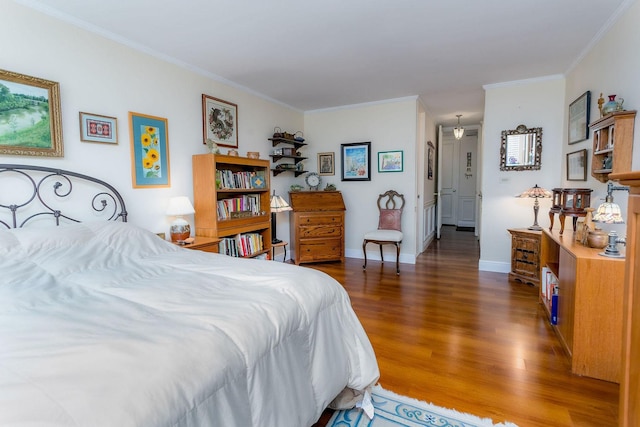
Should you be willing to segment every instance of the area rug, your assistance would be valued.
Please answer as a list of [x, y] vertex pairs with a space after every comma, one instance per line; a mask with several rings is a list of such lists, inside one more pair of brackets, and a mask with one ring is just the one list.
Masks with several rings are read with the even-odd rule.
[[357, 408], [335, 412], [326, 427], [455, 427], [517, 427], [517, 425], [508, 422], [504, 423], [494, 424], [491, 419], [483, 418], [449, 409], [444, 408], [393, 393], [377, 385], [373, 390], [371, 397], [375, 411], [374, 419], [369, 419], [362, 409]]

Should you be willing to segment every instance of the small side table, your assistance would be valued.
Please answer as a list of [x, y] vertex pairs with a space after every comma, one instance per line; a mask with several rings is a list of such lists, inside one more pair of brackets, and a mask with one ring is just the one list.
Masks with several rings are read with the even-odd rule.
[[177, 245], [187, 249], [200, 250], [205, 252], [218, 253], [218, 245], [221, 240], [220, 238], [209, 237], [199, 236], [195, 236], [195, 241], [192, 243], [182, 245], [175, 243]]
[[288, 244], [288, 242], [284, 241], [280, 241], [282, 242], [276, 243], [271, 245], [271, 256], [272, 260], [275, 260], [275, 249], [279, 247], [282, 247], [284, 251], [284, 255], [283, 262], [287, 261], [286, 260], [287, 249], [286, 248]]

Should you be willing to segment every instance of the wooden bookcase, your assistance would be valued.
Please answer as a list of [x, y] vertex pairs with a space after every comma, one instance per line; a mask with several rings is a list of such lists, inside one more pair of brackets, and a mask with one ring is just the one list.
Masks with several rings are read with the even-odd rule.
[[[212, 154], [202, 154], [192, 156], [195, 220], [196, 236], [220, 238], [231, 238], [248, 233], [258, 233], [262, 238], [262, 249], [254, 252], [250, 256], [257, 256], [264, 253], [270, 254], [271, 248], [270, 198], [269, 161], [235, 156]], [[225, 200], [242, 198], [243, 196], [259, 200], [259, 209], [253, 213], [245, 211], [237, 213], [232, 217], [226, 218], [220, 218], [218, 214], [218, 203]], [[245, 188], [231, 188], [225, 185], [219, 178], [217, 171], [225, 171], [251, 177]]]
[[622, 173], [630, 171], [632, 158], [634, 126], [636, 111], [615, 111], [591, 123], [589, 126], [593, 133], [592, 143], [591, 175], [601, 182], [608, 182], [610, 173]]
[[[541, 269], [547, 267], [558, 280], [558, 324], [553, 326], [564, 349], [571, 360], [571, 369], [573, 373], [613, 382], [620, 382], [621, 371], [622, 331], [624, 259], [610, 258], [599, 255], [602, 249], [587, 248], [575, 240], [572, 233], [560, 235], [558, 230], [546, 230], [542, 231], [540, 259]], [[550, 315], [549, 308], [542, 293], [542, 284], [540, 300], [546, 312]]]

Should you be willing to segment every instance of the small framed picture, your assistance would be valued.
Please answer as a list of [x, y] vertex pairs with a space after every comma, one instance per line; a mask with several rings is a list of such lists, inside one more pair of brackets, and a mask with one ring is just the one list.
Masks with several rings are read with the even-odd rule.
[[202, 93], [203, 131], [203, 144], [206, 144], [208, 139], [220, 146], [238, 148], [238, 137], [237, 133], [238, 127], [238, 110], [236, 104], [206, 95]]
[[403, 172], [403, 151], [401, 150], [394, 151], [378, 152], [378, 172]]
[[341, 162], [342, 172], [341, 181], [371, 181], [371, 154], [370, 150], [371, 142], [361, 142], [359, 143], [353, 143], [341, 144]]
[[319, 175], [326, 175], [326, 176], [335, 174], [334, 159], [334, 152], [322, 152], [318, 154], [318, 171]]
[[566, 154], [567, 181], [587, 181], [587, 148]]
[[570, 104], [569, 109], [569, 116], [568, 143], [573, 144], [588, 139], [590, 112], [590, 91], [587, 91]]
[[104, 116], [82, 112], [79, 113], [80, 129], [80, 139], [84, 142], [96, 142], [114, 144], [118, 144], [117, 135], [117, 119], [113, 117]]
[[129, 112], [131, 147], [132, 170], [133, 188], [157, 188], [170, 187], [169, 152], [168, 129], [167, 119], [133, 112]]

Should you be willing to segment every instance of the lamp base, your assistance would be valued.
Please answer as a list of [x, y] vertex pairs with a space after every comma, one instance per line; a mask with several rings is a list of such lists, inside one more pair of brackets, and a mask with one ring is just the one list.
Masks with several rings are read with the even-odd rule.
[[272, 239], [271, 243], [273, 244], [277, 244], [282, 242], [282, 240], [275, 238], [276, 239]]
[[191, 232], [189, 223], [184, 220], [180, 221], [176, 221], [170, 225], [170, 233], [171, 241], [175, 243], [175, 242], [182, 241], [190, 237]]
[[528, 230], [541, 231], [542, 229], [542, 227], [536, 224], [533, 225], [528, 227]]

